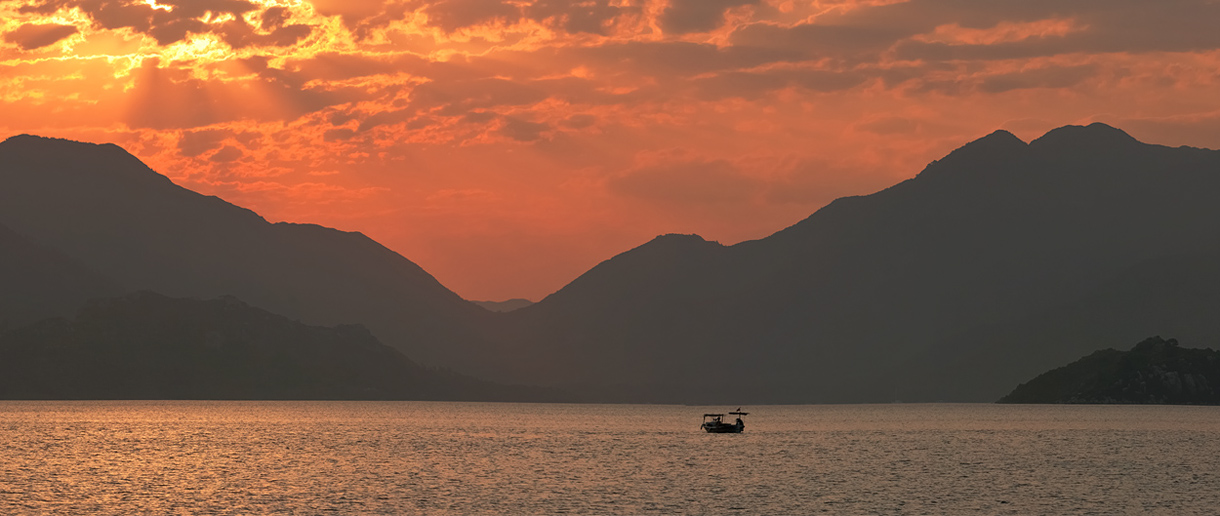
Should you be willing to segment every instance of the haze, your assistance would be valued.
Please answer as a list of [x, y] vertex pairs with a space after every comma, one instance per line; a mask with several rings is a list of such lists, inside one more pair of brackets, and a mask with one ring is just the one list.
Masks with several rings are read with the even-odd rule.
[[186, 188], [226, 198], [274, 220], [311, 222], [365, 233], [419, 264], [466, 299], [542, 298], [606, 258], [663, 233], [696, 233], [724, 243], [760, 238], [800, 220], [836, 197], [869, 193], [914, 175], [925, 163], [998, 128], [1028, 140], [1061, 125], [1099, 121], [1121, 126], [1141, 141], [1220, 148], [1220, 3], [1197, 1], [1106, 0], [1069, 2], [700, 0], [499, 1], [257, 0], [0, 0], [0, 136], [25, 133], [119, 144]]

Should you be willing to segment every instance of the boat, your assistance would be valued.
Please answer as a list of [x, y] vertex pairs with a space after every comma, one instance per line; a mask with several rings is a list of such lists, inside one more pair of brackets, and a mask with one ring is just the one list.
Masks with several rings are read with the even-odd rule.
[[730, 412], [726, 415], [737, 416], [735, 422], [731, 423], [725, 422], [726, 414], [704, 414], [704, 419], [701, 428], [710, 433], [741, 433], [744, 428], [744, 423], [740, 417], [748, 415], [748, 412], [741, 412], [739, 407], [738, 410]]

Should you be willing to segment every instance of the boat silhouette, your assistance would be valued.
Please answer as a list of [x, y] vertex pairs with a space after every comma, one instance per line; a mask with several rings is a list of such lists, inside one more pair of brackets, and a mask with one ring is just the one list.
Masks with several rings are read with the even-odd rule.
[[731, 423], [723, 421], [727, 414], [718, 414], [714, 413], [704, 414], [704, 419], [700, 428], [709, 433], [741, 433], [744, 429], [744, 423], [740, 417], [748, 415], [748, 412], [742, 412], [739, 407], [736, 411], [730, 411], [727, 415], [737, 416], [735, 422]]

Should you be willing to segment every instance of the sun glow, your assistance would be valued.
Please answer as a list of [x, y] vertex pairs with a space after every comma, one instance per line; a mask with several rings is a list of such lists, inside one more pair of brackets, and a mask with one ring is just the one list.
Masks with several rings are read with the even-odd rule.
[[144, 0], [145, 4], [154, 9], [165, 10], [163, 11], [172, 12], [174, 8], [170, 5], [161, 5], [155, 0]]

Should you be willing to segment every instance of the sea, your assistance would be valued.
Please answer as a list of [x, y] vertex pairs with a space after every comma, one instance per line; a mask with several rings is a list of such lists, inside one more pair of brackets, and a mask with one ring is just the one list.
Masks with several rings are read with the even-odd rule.
[[0, 514], [224, 514], [375, 514], [379, 515], [556, 514], [856, 514], [1015, 515], [1220, 514], [1220, 407], [1146, 406], [1040, 406], [960, 404], [749, 406], [742, 434], [708, 434], [699, 429], [703, 413], [732, 411], [737, 406], [617, 405], [397, 402], [130, 401], [0, 401]]

